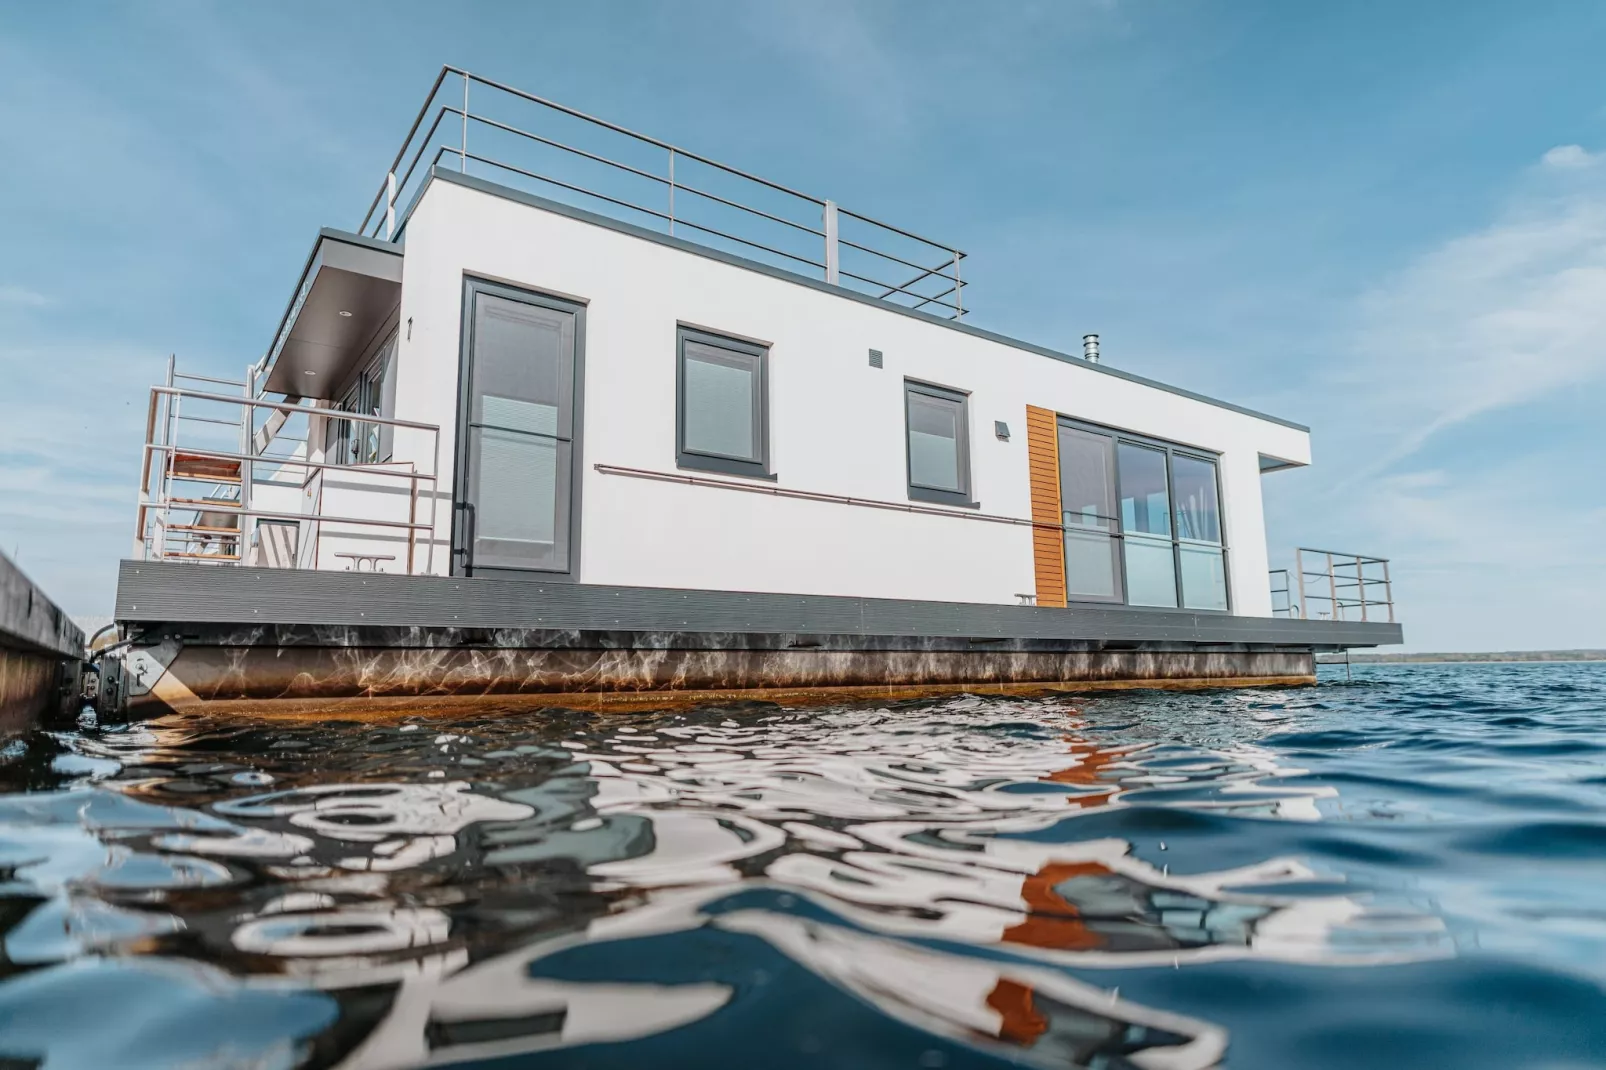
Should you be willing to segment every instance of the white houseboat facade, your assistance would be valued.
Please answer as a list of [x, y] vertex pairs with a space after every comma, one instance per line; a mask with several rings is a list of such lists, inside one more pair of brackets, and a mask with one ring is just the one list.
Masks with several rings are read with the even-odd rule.
[[1261, 496], [1266, 473], [1310, 463], [1308, 428], [1100, 364], [1094, 335], [1073, 355], [1006, 338], [966, 323], [963, 252], [485, 79], [445, 68], [358, 231], [321, 231], [270, 347], [237, 384], [173, 373], [152, 394], [133, 556], [122, 564], [117, 613], [127, 647], [106, 704], [137, 710], [271, 701], [286, 709], [417, 707], [420, 702], [644, 703], [750, 694], [777, 698], [984, 689], [1310, 681], [1315, 651], [1399, 642], [1385, 560], [1307, 550], [1272, 583]]

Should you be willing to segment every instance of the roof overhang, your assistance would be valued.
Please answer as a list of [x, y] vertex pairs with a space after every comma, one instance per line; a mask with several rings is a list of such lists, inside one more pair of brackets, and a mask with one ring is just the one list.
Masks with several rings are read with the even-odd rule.
[[1291, 460], [1270, 456], [1261, 452], [1259, 456], [1259, 469], [1262, 474], [1272, 472], [1304, 467], [1309, 463], [1305, 461]]
[[375, 344], [398, 310], [401, 291], [403, 256], [400, 245], [325, 228], [320, 233], [266, 358], [261, 390], [312, 399], [331, 399], [352, 370], [355, 363]]

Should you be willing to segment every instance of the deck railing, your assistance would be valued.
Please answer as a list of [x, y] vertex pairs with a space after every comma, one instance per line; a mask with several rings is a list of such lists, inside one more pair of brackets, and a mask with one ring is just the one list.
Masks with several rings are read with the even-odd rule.
[[[186, 560], [219, 565], [250, 563], [283, 567], [315, 567], [323, 525], [404, 533], [407, 548], [401, 566], [407, 574], [432, 573], [438, 505], [439, 431], [436, 425], [250, 397], [239, 383], [173, 372], [170, 364], [167, 383], [150, 389], [135, 530], [136, 554], [146, 560]], [[263, 431], [255, 421], [265, 411], [279, 432], [287, 417], [342, 419], [358, 424], [404, 429], [430, 436], [431, 468], [423, 472], [413, 461], [353, 464], [312, 459], [318, 453], [305, 438]], [[349, 516], [323, 512], [323, 486], [308, 490], [322, 474], [333, 471], [361, 474], [364, 478], [401, 484], [407, 492], [405, 518]], [[257, 541], [265, 528], [261, 522], [298, 525], [298, 543], [287, 559], [275, 556], [274, 548]], [[302, 510], [277, 509], [259, 500], [252, 488], [261, 485], [297, 490]], [[347, 552], [351, 568], [374, 567], [396, 556]], [[176, 385], [186, 380], [242, 389], [240, 394], [226, 394]], [[311, 554], [302, 554], [299, 539], [311, 532]], [[270, 449], [273, 443], [294, 444], [289, 452]], [[420, 495], [428, 496], [427, 520], [420, 508]], [[210, 442], [195, 441], [203, 430], [211, 434]], [[341, 530], [335, 538], [359, 538]], [[198, 433], [185, 442], [186, 429]]]
[[443, 165], [542, 193], [549, 197], [844, 286], [875, 297], [957, 319], [966, 315], [961, 250], [566, 106], [451, 66], [443, 66], [358, 228], [365, 236], [396, 238], [398, 215], [422, 187], [432, 166]]
[[1294, 569], [1273, 569], [1270, 574], [1273, 614], [1293, 618], [1395, 623], [1395, 613], [1388, 559], [1302, 547], [1295, 551]]

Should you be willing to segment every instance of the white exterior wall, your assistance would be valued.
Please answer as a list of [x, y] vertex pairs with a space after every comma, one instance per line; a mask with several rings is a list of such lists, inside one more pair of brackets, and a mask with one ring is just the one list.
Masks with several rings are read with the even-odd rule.
[[[1271, 615], [1258, 455], [1308, 463], [1308, 435], [1302, 431], [661, 244], [454, 184], [433, 181], [407, 223], [395, 415], [441, 425], [443, 499], [449, 502], [465, 273], [587, 302], [584, 353], [583, 469], [579, 580], [588, 583], [850, 595], [1009, 604], [1035, 589], [1030, 529], [963, 518], [913, 514], [650, 481], [595, 472], [596, 463], [675, 473], [676, 325], [683, 323], [770, 343], [770, 453], [778, 487], [896, 502], [907, 500], [903, 382], [907, 376], [970, 392], [971, 488], [983, 514], [1030, 517], [1025, 408], [1034, 404], [1076, 418], [1219, 452], [1232, 604], [1239, 615]], [[397, 431], [395, 457], [428, 461], [427, 437]], [[442, 507], [435, 568], [446, 571], [451, 509]], [[995, 438], [993, 421], [1009, 423], [1011, 441]], [[885, 368], [868, 367], [870, 348], [884, 352]], [[693, 473], [740, 483], [742, 477]]]

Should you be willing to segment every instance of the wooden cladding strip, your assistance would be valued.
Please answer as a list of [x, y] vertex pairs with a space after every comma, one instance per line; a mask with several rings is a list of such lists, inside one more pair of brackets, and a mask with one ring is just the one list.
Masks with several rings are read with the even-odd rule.
[[1027, 445], [1030, 486], [1036, 601], [1039, 606], [1066, 606], [1066, 593], [1058, 453], [1057, 415], [1052, 411], [1028, 405], [1026, 412]]

